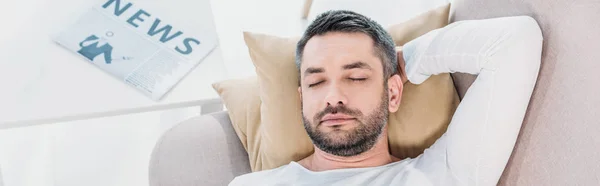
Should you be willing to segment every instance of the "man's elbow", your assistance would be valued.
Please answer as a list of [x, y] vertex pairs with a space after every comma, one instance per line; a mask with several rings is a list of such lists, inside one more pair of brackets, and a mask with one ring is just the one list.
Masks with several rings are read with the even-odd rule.
[[512, 69], [511, 72], [516, 75], [522, 72], [523, 75], [532, 78], [522, 78], [531, 80], [533, 84], [539, 72], [541, 64], [541, 57], [543, 45], [543, 40], [542, 31], [535, 19], [528, 16], [520, 16], [512, 18], [511, 22], [512, 28], [514, 28], [509, 40], [511, 46], [506, 48], [506, 53], [505, 60], [520, 67]]
[[512, 39], [529, 44], [531, 47], [538, 48], [542, 48], [543, 37], [541, 29], [536, 20], [529, 16], [518, 16], [513, 18], [512, 23], [512, 27], [515, 28]]

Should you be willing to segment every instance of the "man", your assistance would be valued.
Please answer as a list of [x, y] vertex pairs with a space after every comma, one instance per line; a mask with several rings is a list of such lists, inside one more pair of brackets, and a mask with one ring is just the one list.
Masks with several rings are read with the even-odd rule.
[[[523, 16], [458, 22], [428, 33], [408, 43], [396, 54], [392, 39], [377, 23], [361, 15], [348, 11], [330, 11], [319, 16], [307, 29], [297, 48], [297, 63], [300, 74], [300, 85], [298, 89], [301, 96], [304, 125], [315, 146], [315, 152], [305, 159], [274, 169], [244, 175], [234, 179], [230, 185], [413, 185], [417, 186], [438, 185], [496, 185], [511, 153], [536, 81], [541, 59], [542, 38], [540, 29], [533, 18]], [[478, 74], [477, 79], [470, 88], [456, 111], [446, 133], [417, 158], [400, 160], [390, 154], [388, 147], [387, 124], [388, 112], [397, 112], [402, 96], [403, 83], [408, 80], [412, 83], [419, 84], [436, 74], [455, 72]]]

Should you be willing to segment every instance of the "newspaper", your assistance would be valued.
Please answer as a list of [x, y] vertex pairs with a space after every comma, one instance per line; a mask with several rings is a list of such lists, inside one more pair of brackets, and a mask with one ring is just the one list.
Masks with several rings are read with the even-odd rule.
[[121, 0], [105, 0], [79, 17], [77, 21], [54, 38], [55, 42], [78, 55], [102, 70], [107, 72], [140, 91], [154, 100], [159, 100], [205, 57], [217, 46], [217, 37], [214, 28], [203, 29], [199, 32], [190, 32], [168, 22], [164, 15], [156, 15], [138, 4]]

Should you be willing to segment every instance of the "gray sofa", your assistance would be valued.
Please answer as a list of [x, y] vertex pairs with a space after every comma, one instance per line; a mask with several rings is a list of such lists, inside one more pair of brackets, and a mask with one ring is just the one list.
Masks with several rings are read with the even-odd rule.
[[175, 126], [166, 132], [157, 143], [151, 157], [149, 172], [150, 186], [220, 186], [227, 185], [236, 176], [251, 172], [248, 156], [237, 136], [232, 126], [227, 112], [222, 111], [193, 118], [183, 122]]
[[[544, 36], [544, 45], [540, 75], [516, 145], [510, 160], [500, 180], [499, 185], [600, 185], [600, 139], [596, 136], [600, 134], [600, 37], [600, 1], [595, 0], [453, 0], [450, 22], [464, 20], [519, 15], [529, 15], [536, 19], [542, 28]], [[191, 119], [176, 126], [164, 135], [157, 144], [151, 158], [150, 175], [150, 186], [225, 185], [236, 176], [250, 171], [247, 155], [232, 128], [226, 112], [220, 112]], [[475, 78], [473, 75], [453, 74], [457, 90], [462, 97]]]

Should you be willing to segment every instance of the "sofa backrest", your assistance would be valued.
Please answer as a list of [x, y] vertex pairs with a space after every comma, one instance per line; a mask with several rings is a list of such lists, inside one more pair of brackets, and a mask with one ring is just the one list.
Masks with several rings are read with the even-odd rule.
[[[600, 1], [592, 0], [455, 0], [452, 5], [450, 22], [518, 15], [529, 15], [537, 20], [543, 31], [544, 39], [541, 70], [515, 149], [498, 185], [600, 185], [600, 138], [595, 136], [600, 134], [600, 23]], [[460, 96], [462, 96], [475, 78], [473, 75], [455, 74], [453, 77]]]

